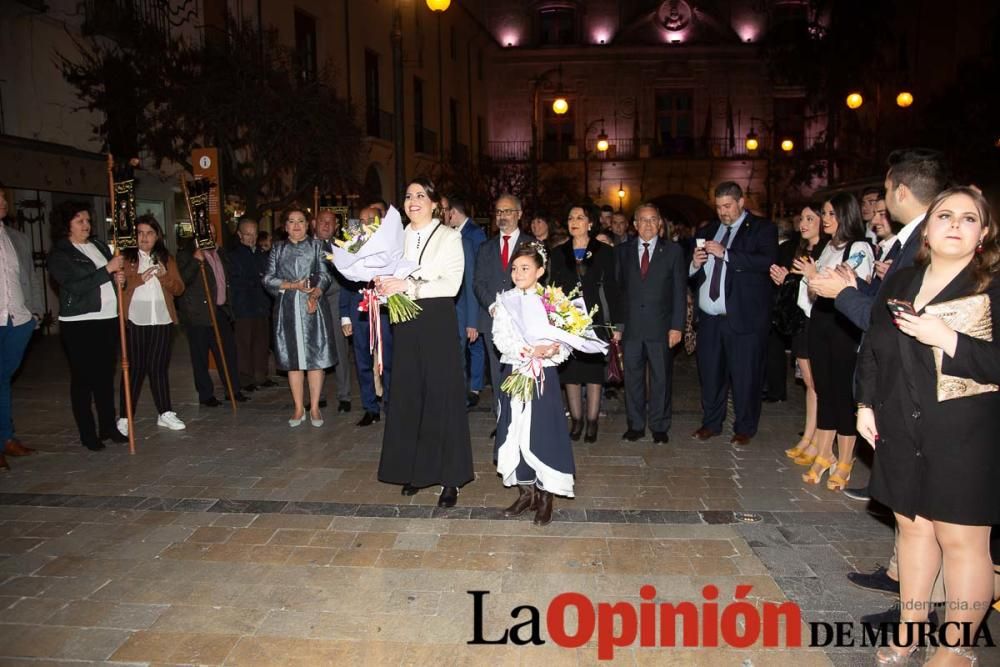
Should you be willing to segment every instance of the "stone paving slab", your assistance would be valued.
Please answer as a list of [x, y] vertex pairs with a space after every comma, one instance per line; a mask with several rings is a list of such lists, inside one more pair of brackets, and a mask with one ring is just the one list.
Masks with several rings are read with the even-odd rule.
[[[11, 460], [13, 471], [0, 477], [0, 664], [302, 664], [598, 665], [594, 640], [576, 650], [546, 646], [467, 646], [471, 631], [470, 589], [491, 591], [484, 621], [496, 633], [511, 624], [510, 609], [526, 603], [543, 608], [559, 592], [578, 591], [595, 600], [641, 602], [640, 587], [654, 585], [659, 601], [701, 600], [704, 586], [714, 584], [728, 600], [738, 585], [751, 584], [753, 604], [794, 600], [806, 621], [856, 622], [860, 615], [887, 608], [894, 600], [853, 587], [843, 574], [889, 561], [893, 531], [885, 518], [868, 514], [864, 505], [800, 480], [801, 470], [782, 455], [801, 426], [801, 394], [791, 387], [788, 403], [765, 406], [761, 431], [749, 447], [732, 448], [724, 435], [703, 444], [687, 437], [699, 424], [699, 400], [693, 362], [679, 358], [675, 373], [674, 422], [669, 445], [618, 440], [625, 426], [621, 399], [606, 401], [598, 443], [574, 445], [578, 467], [577, 499], [557, 502], [556, 521], [543, 529], [500, 513], [513, 494], [498, 483], [491, 462], [489, 392], [470, 416], [477, 480], [462, 490], [458, 508], [439, 510], [433, 488], [409, 498], [375, 479], [382, 424], [359, 430], [356, 390], [353, 413], [327, 413], [324, 428], [287, 429], [290, 404], [286, 388], [254, 393], [235, 418], [228, 409], [198, 407], [182, 340], [175, 341], [172, 379], [175, 408], [189, 428], [178, 433], [156, 428], [148, 391], [138, 402], [136, 457], [117, 445], [93, 454], [75, 443], [64, 362], [56, 339], [35, 343], [15, 388], [15, 417], [21, 437], [41, 451], [37, 456]], [[758, 643], [744, 650], [627, 647], [616, 651], [614, 665], [871, 665], [870, 651], [765, 649]], [[981, 664], [1000, 665], [996, 651], [980, 655]], [[995, 637], [1000, 637], [1000, 622], [994, 613], [988, 621]], [[854, 478], [863, 482], [868, 471], [859, 463]]]

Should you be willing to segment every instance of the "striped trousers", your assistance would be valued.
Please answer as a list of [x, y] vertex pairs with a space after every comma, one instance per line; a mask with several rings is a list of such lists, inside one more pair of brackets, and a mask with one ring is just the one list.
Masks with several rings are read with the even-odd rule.
[[[127, 326], [127, 344], [130, 369], [130, 386], [133, 409], [135, 413], [142, 386], [148, 374], [150, 381], [150, 386], [158, 415], [172, 410], [170, 395], [168, 371], [171, 353], [172, 324], [140, 326], [128, 321]], [[125, 402], [124, 377], [121, 385], [120, 414], [124, 417], [126, 413]]]

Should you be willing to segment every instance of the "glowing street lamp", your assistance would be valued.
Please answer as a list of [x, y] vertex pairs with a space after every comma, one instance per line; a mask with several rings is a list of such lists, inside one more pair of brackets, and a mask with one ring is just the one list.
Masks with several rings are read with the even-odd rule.
[[912, 105], [914, 100], [913, 94], [907, 91], [902, 91], [897, 95], [896, 100], [897, 105], [901, 108], [906, 108]]
[[753, 128], [751, 128], [750, 132], [747, 134], [745, 142], [746, 149], [751, 152], [756, 151], [759, 147], [759, 138], [757, 134]]
[[791, 139], [787, 139], [782, 140], [780, 144], [781, 149], [786, 153], [790, 153], [794, 148], [794, 143]]
[[569, 106], [568, 102], [565, 97], [559, 96], [553, 101], [552, 105], [552, 109], [555, 114], [560, 115], [567, 113]]
[[846, 105], [851, 109], [857, 109], [861, 107], [863, 103], [863, 98], [861, 94], [857, 92], [852, 92], [847, 96], [846, 101]]
[[426, 3], [429, 9], [434, 12], [442, 12], [447, 11], [451, 4], [451, 0], [426, 0]]
[[608, 136], [602, 128], [601, 132], [597, 136], [596, 148], [599, 152], [604, 153], [608, 151], [609, 147]]

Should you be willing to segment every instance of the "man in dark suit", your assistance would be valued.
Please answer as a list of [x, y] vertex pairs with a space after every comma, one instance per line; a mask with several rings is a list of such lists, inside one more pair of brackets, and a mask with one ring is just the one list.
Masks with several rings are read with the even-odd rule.
[[721, 433], [726, 411], [728, 389], [732, 388], [735, 417], [731, 444], [746, 445], [756, 433], [760, 417], [762, 384], [768, 334], [770, 326], [773, 285], [769, 277], [769, 267], [775, 263], [777, 254], [777, 228], [771, 221], [755, 216], [746, 210], [741, 186], [733, 182], [723, 182], [715, 189], [715, 204], [719, 219], [699, 230], [689, 273], [698, 309], [697, 357], [702, 396], [703, 425], [691, 436], [699, 440], [706, 440]]
[[456, 308], [459, 325], [459, 337], [466, 374], [467, 392], [467, 407], [473, 407], [478, 404], [480, 392], [484, 386], [485, 357], [484, 346], [479, 329], [479, 305], [474, 292], [474, 279], [476, 258], [479, 248], [486, 240], [486, 233], [467, 214], [467, 203], [462, 199], [454, 195], [442, 198], [441, 206], [445, 223], [461, 233], [465, 260], [463, 283], [456, 298]]
[[[364, 415], [356, 424], [360, 427], [367, 427], [380, 420], [382, 411], [388, 410], [393, 340], [387, 309], [383, 308], [379, 310], [381, 338], [383, 347], [382, 397], [379, 402], [375, 378], [375, 362], [370, 346], [370, 330], [372, 313], [358, 311], [362, 298], [361, 292], [367, 285], [363, 282], [345, 281], [340, 289], [338, 310], [340, 315], [340, 324], [343, 335], [352, 338], [355, 364]], [[358, 215], [361, 224], [370, 224], [381, 215], [373, 204], [360, 211]]]
[[834, 298], [836, 308], [864, 332], [870, 324], [871, 308], [881, 281], [899, 269], [910, 267], [922, 243], [922, 222], [930, 203], [949, 184], [950, 176], [942, 155], [938, 151], [917, 148], [894, 151], [889, 157], [889, 166], [885, 180], [886, 207], [892, 218], [904, 225], [897, 235], [896, 241], [880, 262], [876, 262], [876, 274], [881, 280], [873, 286], [860, 284], [852, 271], [848, 281], [845, 271], [825, 272], [810, 280], [810, 288], [820, 296]]
[[[644, 436], [647, 412], [654, 443], [667, 443], [672, 413], [672, 348], [682, 340], [685, 318], [686, 296], [685, 263], [681, 248], [668, 238], [660, 238], [663, 222], [658, 210], [653, 204], [642, 204], [634, 212], [634, 224], [638, 234], [616, 247], [618, 280], [624, 300], [625, 326], [622, 337], [628, 428], [622, 438], [632, 442]], [[650, 377], [648, 397], [646, 391], [646, 370], [648, 364]]]
[[490, 366], [494, 413], [498, 410], [500, 368], [498, 352], [493, 344], [492, 329], [493, 318], [490, 309], [494, 304], [497, 294], [513, 287], [510, 273], [509, 262], [517, 246], [534, 240], [531, 236], [520, 232], [519, 223], [522, 215], [521, 202], [517, 197], [504, 193], [496, 201], [494, 212], [500, 234], [480, 245], [476, 258], [473, 287], [479, 306], [478, 331], [482, 334]]

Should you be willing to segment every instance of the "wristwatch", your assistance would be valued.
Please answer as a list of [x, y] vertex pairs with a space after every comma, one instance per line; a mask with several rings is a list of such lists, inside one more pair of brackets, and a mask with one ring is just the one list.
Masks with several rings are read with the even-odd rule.
[[861, 402], [859, 402], [855, 405], [858, 410], [867, 408], [868, 409], [873, 409], [873, 405]]

